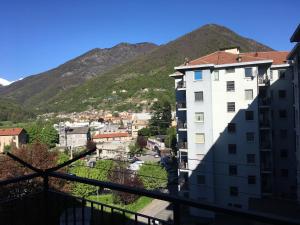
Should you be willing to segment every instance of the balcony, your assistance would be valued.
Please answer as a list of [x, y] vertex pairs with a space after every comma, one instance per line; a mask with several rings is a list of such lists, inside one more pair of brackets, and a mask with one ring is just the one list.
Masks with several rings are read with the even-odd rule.
[[179, 90], [185, 90], [186, 88], [186, 82], [185, 81], [181, 81], [177, 83], [176, 89]]
[[186, 102], [178, 102], [177, 104], [177, 108], [179, 111], [186, 110]]
[[187, 129], [187, 123], [182, 121], [178, 120], [177, 125], [178, 130], [181, 131], [186, 131]]
[[266, 119], [262, 119], [259, 121], [260, 129], [270, 129], [271, 127], [271, 125], [270, 120]]
[[[268, 214], [238, 209], [228, 208], [209, 203], [168, 194], [157, 191], [149, 190], [86, 178], [73, 175], [59, 171], [62, 168], [93, 152], [89, 151], [53, 168], [42, 170], [34, 167], [16, 156], [9, 154], [11, 158], [32, 171], [32, 173], [0, 181], [0, 191], [9, 190], [10, 194], [5, 196], [0, 203], [0, 220], [3, 225], [90, 225], [98, 224], [105, 225], [121, 224], [126, 225], [137, 224], [135, 225], [149, 224], [175, 225], [196, 224], [201, 223], [201, 218], [195, 218], [193, 222], [186, 222], [191, 216], [183, 214], [189, 206], [191, 207], [203, 210], [208, 210], [216, 214], [216, 218], [223, 218], [225, 214], [227, 223], [230, 218], [234, 221], [237, 218], [243, 218], [242, 225], [253, 221], [271, 224], [300, 224], [300, 221], [285, 217], [280, 217]], [[172, 219], [164, 220], [151, 216], [135, 212], [103, 203], [75, 196], [59, 191], [52, 189], [48, 182], [55, 179], [58, 182], [67, 181], [71, 184], [76, 182], [84, 185], [88, 185], [103, 189], [117, 191], [160, 200], [170, 202], [169, 210], [172, 210]], [[180, 186], [182, 190], [188, 190], [187, 173], [183, 171]], [[23, 188], [24, 184], [31, 184], [34, 179], [37, 179], [39, 185], [34, 187], [34, 192]], [[13, 191], [11, 187], [18, 184]]]
[[188, 163], [185, 161], [181, 161], [179, 164], [179, 169], [186, 170], [188, 170]]
[[267, 97], [263, 97], [265, 98], [259, 98], [259, 107], [270, 107], [271, 102], [271, 98]]
[[260, 76], [262, 75], [258, 76], [258, 83], [261, 87], [262, 86], [270, 85], [270, 80], [268, 76], [266, 75], [264, 75]]
[[179, 141], [178, 144], [178, 148], [181, 149], [188, 149], [188, 145], [187, 141]]

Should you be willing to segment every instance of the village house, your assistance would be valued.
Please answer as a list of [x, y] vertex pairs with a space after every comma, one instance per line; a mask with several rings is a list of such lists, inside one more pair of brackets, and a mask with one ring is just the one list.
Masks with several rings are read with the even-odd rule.
[[22, 128], [10, 128], [6, 129], [0, 129], [0, 152], [3, 152], [5, 148], [5, 146], [10, 146], [19, 148], [21, 145], [26, 144], [27, 140], [27, 136], [26, 131]]
[[131, 140], [131, 138], [127, 132], [122, 132], [117, 133], [107, 133], [97, 134], [93, 136], [93, 141], [97, 143], [103, 142], [120, 141], [127, 141]]

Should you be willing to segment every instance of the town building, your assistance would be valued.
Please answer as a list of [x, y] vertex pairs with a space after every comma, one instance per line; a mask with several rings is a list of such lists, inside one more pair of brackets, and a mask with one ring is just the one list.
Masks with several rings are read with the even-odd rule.
[[293, 79], [294, 101], [295, 128], [295, 130], [296, 136], [295, 134], [296, 142], [295, 140], [296, 148], [297, 172], [297, 186], [298, 200], [300, 203], [300, 121], [300, 94], [299, 90], [300, 84], [300, 23], [290, 39], [291, 42], [295, 43], [295, 45], [291, 52], [289, 53], [288, 58], [293, 68], [293, 75], [294, 73]]
[[132, 115], [132, 125], [131, 127], [132, 137], [137, 137], [138, 135], [138, 131], [143, 128], [146, 128], [148, 125], [151, 118], [151, 114], [149, 113], [136, 113]]
[[121, 132], [123, 133], [118, 132], [116, 133], [105, 133], [97, 134], [93, 136], [93, 141], [96, 143], [106, 142], [117, 141], [128, 141], [132, 139], [127, 132]]
[[59, 145], [60, 147], [72, 150], [77, 148], [80, 147], [86, 146], [87, 142], [87, 141], [91, 139], [90, 131], [89, 127], [66, 127], [62, 122], [59, 127]]
[[22, 128], [9, 128], [5, 129], [0, 129], [0, 152], [2, 152], [5, 150], [5, 146], [17, 147], [18, 148], [27, 143], [27, 136], [26, 131]]
[[[170, 76], [175, 78], [176, 98], [177, 135], [179, 151], [179, 190], [182, 195], [198, 200], [217, 204], [221, 206], [248, 209], [250, 200], [264, 198], [277, 197], [294, 199], [296, 195], [296, 171], [293, 105], [293, 75], [291, 66], [287, 61], [288, 52], [280, 52], [276, 51], [240, 53], [239, 48], [232, 48], [215, 52], [184, 64], [175, 68], [176, 72]], [[212, 217], [212, 213], [202, 212], [205, 216]], [[200, 212], [190, 211], [196, 215]]]

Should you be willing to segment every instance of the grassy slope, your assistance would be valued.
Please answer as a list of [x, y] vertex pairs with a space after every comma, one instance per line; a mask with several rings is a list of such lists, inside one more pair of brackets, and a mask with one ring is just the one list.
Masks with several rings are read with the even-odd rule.
[[[193, 59], [218, 50], [221, 48], [232, 46], [240, 46], [242, 51], [266, 51], [272, 49], [248, 39], [242, 37], [224, 27], [213, 25], [207, 25], [167, 44], [160, 47], [149, 54], [120, 66], [100, 76], [86, 82], [81, 86], [62, 93], [56, 98], [49, 102], [41, 102], [40, 109], [48, 111], [80, 111], [88, 109], [91, 107], [96, 108], [110, 108], [119, 110], [128, 109], [140, 109], [139, 102], [146, 99], [150, 101], [154, 98], [160, 98], [164, 97], [173, 101], [174, 99], [173, 79], [167, 77], [173, 71], [173, 67], [182, 63], [185, 57]], [[149, 88], [149, 92], [144, 93], [141, 88]], [[123, 89], [127, 90], [127, 93], [119, 93], [118, 91]], [[113, 91], [117, 91], [117, 94], [112, 94]], [[156, 91], [157, 88], [162, 90]]]

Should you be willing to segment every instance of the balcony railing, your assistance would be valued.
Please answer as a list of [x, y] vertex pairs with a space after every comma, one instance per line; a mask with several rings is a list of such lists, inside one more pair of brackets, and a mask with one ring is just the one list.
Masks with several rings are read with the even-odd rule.
[[178, 121], [177, 126], [178, 129], [187, 129], [187, 123], [182, 121]]
[[177, 108], [180, 109], [185, 109], [186, 107], [186, 102], [178, 102], [177, 104]]
[[270, 80], [268, 76], [266, 75], [262, 75], [264, 76], [259, 76], [258, 79], [258, 83], [261, 84], [269, 85], [270, 84]]
[[270, 127], [271, 123], [270, 124], [270, 120], [266, 119], [262, 119], [261, 121], [260, 119], [259, 125], [260, 123], [260, 127], [268, 127], [266, 128]]
[[188, 143], [184, 141], [180, 141], [179, 143], [178, 141], [178, 145], [179, 149], [187, 149], [188, 147]]
[[182, 169], [188, 169], [188, 163], [184, 161], [181, 161], [179, 164], [179, 168]]
[[269, 141], [264, 141], [260, 143], [260, 148], [263, 149], [270, 149], [271, 147], [271, 142]]
[[271, 99], [269, 97], [265, 97], [263, 98], [259, 98], [259, 105], [262, 106], [269, 106], [271, 103]]
[[[214, 204], [172, 195], [154, 191], [107, 182], [81, 177], [56, 171], [93, 152], [89, 151], [56, 167], [44, 170], [37, 169], [12, 154], [8, 155], [23, 165], [34, 171], [34, 173], [7, 180], [0, 181], [1, 188], [5, 185], [11, 185], [20, 182], [30, 182], [31, 179], [38, 178], [42, 181], [42, 191], [37, 194], [37, 200], [32, 196], [25, 196], [10, 201], [0, 202], [0, 208], [1, 224], [10, 225], [67, 225], [77, 225], [98, 224], [105, 225], [112, 224], [171, 224], [178, 225], [182, 224], [182, 208], [191, 207], [203, 210], [207, 210], [215, 213], [228, 215], [234, 217], [238, 217], [268, 224], [283, 224], [288, 225], [293, 224], [300, 224], [299, 220], [251, 211], [230, 208], [219, 206]], [[168, 221], [161, 220], [157, 218], [141, 214], [102, 203], [64, 194], [59, 192], [54, 192], [50, 190], [48, 181], [55, 178], [59, 181], [77, 182], [81, 184], [90, 185], [104, 189], [108, 189], [161, 200], [170, 202], [173, 213], [173, 219]], [[188, 189], [188, 182], [184, 181], [181, 185], [183, 190]]]
[[186, 82], [184, 81], [180, 81], [182, 82], [178, 82], [177, 85], [177, 89], [184, 88], [186, 88]]

